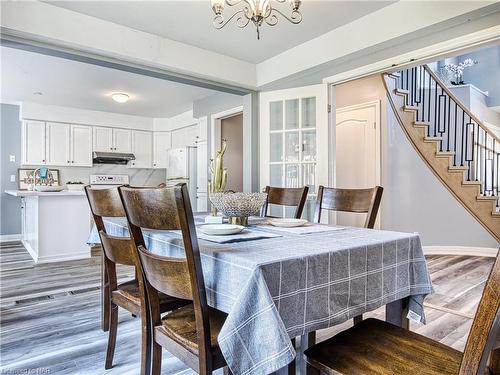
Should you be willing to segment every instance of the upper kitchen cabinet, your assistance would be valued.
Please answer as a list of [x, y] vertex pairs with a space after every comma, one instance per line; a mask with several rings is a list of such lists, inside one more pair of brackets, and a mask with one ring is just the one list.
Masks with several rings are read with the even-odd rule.
[[167, 168], [167, 150], [171, 148], [171, 132], [155, 132], [153, 138], [154, 136], [153, 155], [153, 168]]
[[39, 121], [32, 121], [28, 120], [23, 122], [22, 131], [22, 164], [27, 165], [42, 165], [46, 163], [46, 157], [45, 159], [46, 151], [45, 122]]
[[153, 134], [148, 131], [131, 131], [132, 138], [132, 152], [135, 156], [135, 160], [132, 160], [129, 164], [129, 168], [152, 168], [153, 160]]
[[101, 152], [111, 152], [130, 153], [132, 148], [132, 131], [127, 129], [114, 128], [100, 127], [93, 127], [93, 150]]
[[172, 131], [171, 140], [171, 148], [179, 148], [189, 146], [195, 146], [199, 138], [199, 134], [198, 125], [197, 124], [188, 126], [178, 129]]
[[71, 166], [92, 166], [92, 128], [87, 126], [75, 125], [71, 125], [70, 144]]
[[[46, 131], [45, 135], [46, 139], [46, 148], [45, 157], [47, 165], [56, 166], [61, 166], [71, 164], [70, 145], [71, 126], [69, 124], [61, 123], [56, 123], [46, 122]], [[29, 149], [27, 153], [32, 153]]]
[[113, 151], [121, 153], [130, 153], [132, 148], [132, 130], [122, 129], [117, 128], [113, 130]]

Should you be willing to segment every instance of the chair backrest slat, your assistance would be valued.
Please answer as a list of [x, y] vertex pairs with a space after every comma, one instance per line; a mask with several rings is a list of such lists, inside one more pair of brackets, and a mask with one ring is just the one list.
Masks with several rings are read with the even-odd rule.
[[460, 368], [459, 375], [478, 374], [482, 367], [485, 365], [488, 353], [492, 348], [488, 348], [488, 344], [494, 342], [500, 332], [492, 332], [496, 328], [498, 331], [498, 324], [495, 325], [495, 320], [500, 318], [500, 251], [499, 249], [495, 262], [485, 286], [466, 344]]
[[105, 252], [107, 257], [113, 262], [117, 264], [127, 265], [132, 266], [136, 266], [135, 255], [134, 257], [135, 248], [134, 244], [130, 238], [112, 236], [108, 234], [101, 230], [100, 235], [102, 246]]
[[315, 217], [314, 221], [319, 223], [321, 219], [321, 212], [323, 209], [335, 211], [359, 213], [367, 213], [365, 224], [365, 228], [373, 228], [375, 223], [376, 218], [380, 204], [383, 191], [382, 187], [378, 186], [368, 189], [350, 189], [332, 188], [319, 186], [316, 204]]
[[285, 206], [295, 206], [296, 209], [294, 217], [299, 219], [302, 215], [303, 209], [306, 201], [309, 188], [305, 186], [301, 188], [287, 188], [266, 186], [265, 191], [268, 195], [263, 211], [263, 216], [267, 216], [268, 206], [270, 204], [280, 205]]
[[[96, 189], [86, 186], [85, 191], [93, 214], [102, 217], [126, 217], [125, 212], [123, 208], [117, 188], [101, 189]], [[101, 227], [97, 229], [102, 230]]]

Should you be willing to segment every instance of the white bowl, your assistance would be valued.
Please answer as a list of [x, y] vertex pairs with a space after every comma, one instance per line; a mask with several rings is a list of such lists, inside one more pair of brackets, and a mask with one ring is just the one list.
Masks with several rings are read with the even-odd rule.
[[39, 185], [34, 185], [34, 190], [41, 192], [59, 192], [64, 190], [65, 189], [64, 186], [57, 186]]
[[268, 224], [278, 227], [283, 227], [287, 228], [294, 227], [299, 227], [304, 225], [309, 222], [308, 221], [304, 219], [286, 218], [272, 218], [268, 219]]
[[224, 224], [205, 224], [207, 225], [202, 225], [198, 227], [199, 231], [207, 235], [230, 235], [237, 234], [243, 231], [245, 227], [240, 225]]

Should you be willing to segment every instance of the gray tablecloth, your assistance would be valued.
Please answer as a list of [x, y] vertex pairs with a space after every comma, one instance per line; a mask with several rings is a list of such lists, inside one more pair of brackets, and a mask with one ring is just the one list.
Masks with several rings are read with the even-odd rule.
[[[258, 374], [268, 374], [288, 364], [296, 355], [289, 338], [341, 323], [353, 317], [375, 309], [390, 302], [410, 296], [410, 311], [412, 317], [425, 322], [422, 304], [426, 295], [433, 291], [418, 235], [403, 233], [348, 227], [340, 230], [306, 234], [279, 232], [282, 237], [224, 244], [199, 240], [208, 301], [210, 305], [227, 313], [228, 317], [218, 337], [219, 345], [230, 368], [235, 375]], [[184, 256], [179, 235], [175, 232], [144, 232], [147, 247], [155, 253], [173, 256]], [[110, 235], [128, 235], [125, 219], [106, 219], [105, 224]], [[98, 235], [94, 229], [88, 243], [100, 243]], [[273, 231], [272, 227], [259, 227], [253, 229]]]

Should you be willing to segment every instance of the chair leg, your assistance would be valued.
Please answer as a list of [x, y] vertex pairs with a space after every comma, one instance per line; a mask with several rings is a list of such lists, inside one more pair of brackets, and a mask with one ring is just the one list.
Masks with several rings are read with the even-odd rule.
[[118, 306], [111, 302], [110, 306], [109, 325], [109, 332], [108, 341], [107, 352], [106, 356], [105, 369], [110, 369], [112, 366], [113, 358], [115, 350], [117, 333], [118, 319]]
[[162, 352], [162, 347], [153, 340], [152, 351], [152, 356], [151, 375], [160, 375], [161, 373]]
[[[288, 373], [288, 375], [296, 375], [296, 371], [297, 355], [296, 358], [292, 360], [293, 361], [289, 363], [287, 367]], [[292, 337], [291, 341], [293, 348], [296, 349], [296, 339]]]
[[143, 321], [146, 318], [143, 316], [147, 314], [141, 314], [141, 370], [140, 375], [148, 375], [150, 371], [151, 365], [151, 355], [152, 357], [151, 348], [151, 340], [150, 331], [144, 327], [147, 327], [147, 322]]

